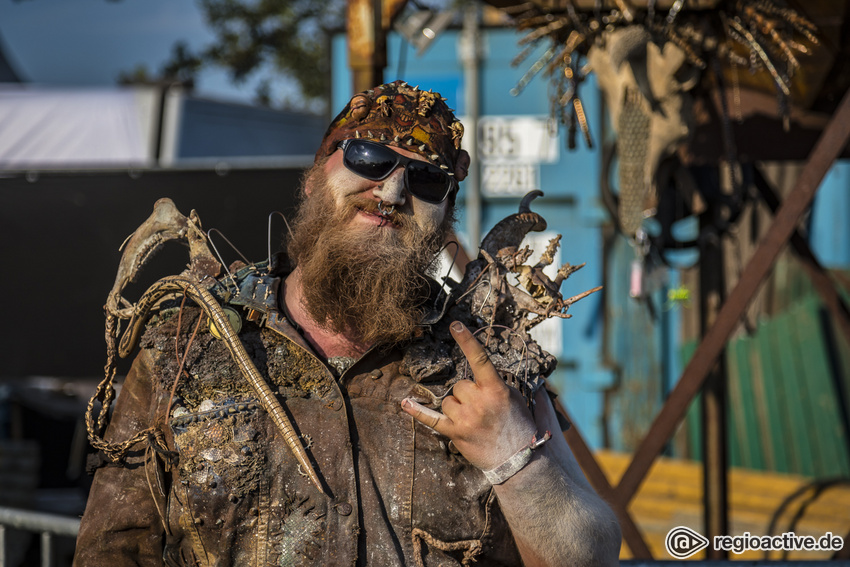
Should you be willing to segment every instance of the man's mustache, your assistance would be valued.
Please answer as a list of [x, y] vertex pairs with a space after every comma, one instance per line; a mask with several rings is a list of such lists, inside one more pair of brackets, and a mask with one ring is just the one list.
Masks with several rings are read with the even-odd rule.
[[362, 211], [366, 213], [384, 217], [391, 223], [401, 228], [405, 227], [410, 223], [409, 215], [399, 211], [396, 207], [389, 213], [382, 212], [379, 208], [378, 204], [375, 200], [357, 196], [349, 198], [346, 204], [346, 219], [353, 218], [357, 211]]

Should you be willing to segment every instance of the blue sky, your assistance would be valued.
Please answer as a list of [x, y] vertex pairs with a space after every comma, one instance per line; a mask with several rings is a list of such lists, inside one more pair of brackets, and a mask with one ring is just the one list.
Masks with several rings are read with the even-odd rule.
[[[55, 85], [114, 85], [120, 72], [132, 70], [137, 64], [145, 63], [150, 71], [157, 71], [170, 54], [173, 44], [180, 39], [192, 48], [199, 49], [212, 41], [213, 36], [207, 29], [195, 0], [122, 0], [118, 2], [103, 0], [0, 0], [0, 33], [7, 57], [18, 72], [27, 80], [35, 83]], [[212, 70], [202, 73], [196, 85], [197, 94], [233, 100], [250, 100], [254, 93], [254, 82], [239, 87], [231, 85], [224, 70]]]

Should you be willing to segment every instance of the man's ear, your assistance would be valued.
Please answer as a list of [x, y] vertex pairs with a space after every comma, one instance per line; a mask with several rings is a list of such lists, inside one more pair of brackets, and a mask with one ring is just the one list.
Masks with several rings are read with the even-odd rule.
[[460, 150], [456, 163], [454, 171], [455, 179], [459, 182], [468, 176], [468, 171], [471, 161], [470, 157], [466, 150]]
[[313, 191], [316, 177], [322, 177], [317, 170], [321, 167], [323, 169], [325, 174], [328, 175], [328, 163], [330, 160], [331, 156], [323, 156], [321, 157], [317, 157], [313, 165], [305, 174], [305, 178], [303, 184], [303, 190], [305, 195], [309, 197]]
[[305, 195], [310, 196], [312, 192], [313, 188], [313, 183], [314, 175], [308, 174], [305, 179], [303, 185], [303, 190]]

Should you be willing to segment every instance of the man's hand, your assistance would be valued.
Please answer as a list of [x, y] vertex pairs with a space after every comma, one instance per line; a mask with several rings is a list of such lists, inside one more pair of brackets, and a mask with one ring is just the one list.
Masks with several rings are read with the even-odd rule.
[[456, 321], [450, 326], [451, 332], [469, 363], [475, 381], [461, 380], [454, 385], [452, 393], [443, 400], [441, 413], [425, 407], [411, 399], [402, 400], [402, 408], [415, 419], [451, 439], [458, 450], [470, 463], [483, 470], [489, 470], [501, 464], [530, 442], [537, 431], [533, 417], [520, 393], [506, 384], [489, 358], [484, 348], [462, 323]]
[[[559, 435], [539, 449], [529, 464], [505, 482], [494, 486], [500, 507], [509, 525], [524, 565], [549, 567], [566, 565], [593, 567], [618, 565], [620, 533], [616, 518], [607, 506], [590, 488], [563, 437]], [[482, 346], [460, 322], [453, 322], [450, 330], [470, 364], [475, 381], [461, 380], [455, 384], [452, 394], [444, 399], [441, 413], [424, 407], [411, 399], [402, 400], [402, 408], [415, 419], [451, 439], [457, 448], [469, 462], [483, 470], [492, 470], [529, 443], [538, 430], [557, 430], [557, 419], [547, 393], [541, 389], [536, 395], [536, 423], [522, 396], [504, 382]]]

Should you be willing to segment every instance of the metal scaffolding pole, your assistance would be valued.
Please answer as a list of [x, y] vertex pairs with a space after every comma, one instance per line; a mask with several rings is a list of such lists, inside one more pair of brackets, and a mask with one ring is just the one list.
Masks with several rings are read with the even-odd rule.
[[[704, 383], [701, 407], [702, 413], [703, 492], [704, 504], [703, 513], [705, 536], [713, 541], [714, 536], [728, 534], [726, 410], [727, 369], [722, 350], [715, 363], [711, 365]], [[699, 270], [700, 325], [703, 338], [715, 323], [725, 295], [724, 265], [722, 239], [720, 235], [710, 229], [716, 216], [716, 198], [706, 212], [701, 215], [701, 233], [708, 236], [701, 241]], [[725, 559], [729, 554], [723, 550], [710, 547], [706, 550], [708, 559]], [[719, 186], [716, 190], [719, 195]]]

